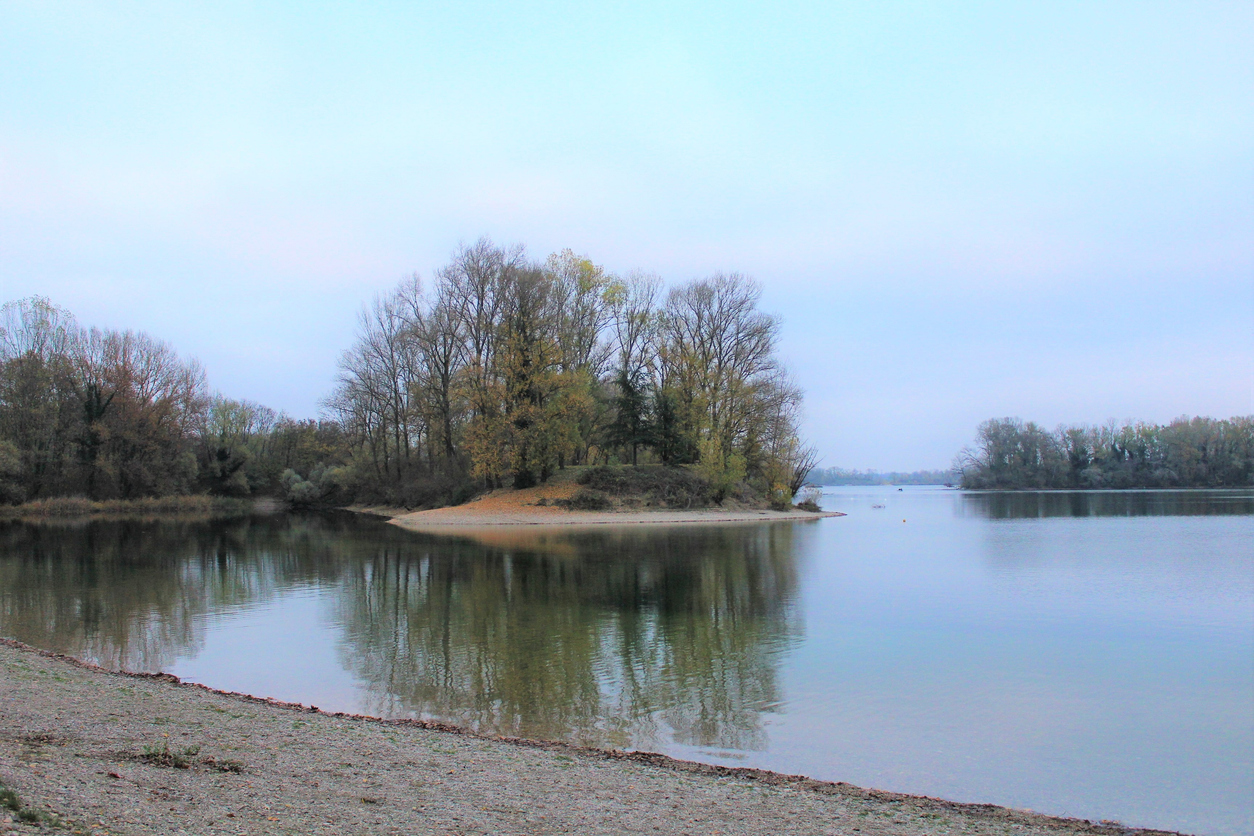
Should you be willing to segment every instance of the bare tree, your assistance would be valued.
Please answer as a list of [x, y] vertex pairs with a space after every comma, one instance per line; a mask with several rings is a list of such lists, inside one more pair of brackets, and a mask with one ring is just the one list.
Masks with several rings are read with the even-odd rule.
[[466, 338], [464, 320], [455, 313], [447, 283], [442, 279], [438, 286], [436, 299], [431, 309], [420, 316], [413, 325], [413, 337], [420, 359], [417, 384], [423, 409], [428, 416], [429, 437], [434, 439], [446, 464], [457, 464], [457, 428], [461, 419], [455, 392], [456, 380], [466, 364]]

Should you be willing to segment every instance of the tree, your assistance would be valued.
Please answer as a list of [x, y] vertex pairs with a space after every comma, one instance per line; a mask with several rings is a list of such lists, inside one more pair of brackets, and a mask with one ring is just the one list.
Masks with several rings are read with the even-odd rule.
[[637, 465], [639, 448], [653, 440], [653, 430], [648, 411], [649, 405], [643, 377], [640, 373], [632, 374], [625, 369], [620, 369], [615, 379], [618, 392], [615, 402], [615, 416], [609, 428], [609, 436], [612, 444], [629, 451], [629, 459], [632, 465]]
[[670, 291], [662, 318], [659, 358], [665, 388], [673, 394], [666, 402], [668, 433], [684, 440], [676, 447], [698, 450], [704, 467], [718, 473], [735, 473], [761, 453], [763, 421], [770, 414], [780, 393], [780, 367], [775, 352], [780, 327], [777, 319], [756, 309], [762, 291], [757, 284], [738, 274], [718, 275]]
[[513, 483], [515, 488], [525, 488], [547, 479], [556, 461], [555, 422], [547, 407], [556, 387], [558, 348], [553, 337], [555, 314], [552, 279], [544, 272], [534, 269], [512, 269], [506, 289], [505, 308], [501, 338], [503, 355], [500, 361], [505, 397], [504, 412], [509, 420]]
[[66, 467], [75, 420], [73, 397], [73, 360], [82, 332], [71, 314], [41, 296], [6, 303], [0, 310], [0, 437], [11, 444], [17, 458], [16, 469], [24, 497], [36, 497], [58, 492], [69, 485]]

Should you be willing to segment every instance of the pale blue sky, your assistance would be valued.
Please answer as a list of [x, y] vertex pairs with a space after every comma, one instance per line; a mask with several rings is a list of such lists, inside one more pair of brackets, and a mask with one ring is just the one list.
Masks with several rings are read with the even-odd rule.
[[765, 306], [785, 319], [785, 355], [808, 394], [808, 431], [830, 465], [906, 469], [946, 466], [983, 418], [1013, 414], [1047, 423], [1254, 414], [1254, 3], [1094, 3], [561, 4], [65, 3], [0, 1], [0, 301], [40, 293], [69, 308], [86, 324], [142, 328], [203, 361], [215, 388], [305, 416], [316, 414], [363, 302], [415, 270], [427, 277], [462, 240], [522, 241], [536, 257], [567, 246], [617, 271], [648, 269], [675, 283], [721, 270], [750, 273], [765, 286]]

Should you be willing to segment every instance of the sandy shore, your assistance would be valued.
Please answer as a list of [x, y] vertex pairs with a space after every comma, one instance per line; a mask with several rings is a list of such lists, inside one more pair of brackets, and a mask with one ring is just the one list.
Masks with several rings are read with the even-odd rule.
[[784, 521], [805, 521], [844, 515], [838, 512], [777, 511], [745, 508], [735, 506], [681, 510], [657, 509], [650, 508], [603, 511], [575, 511], [552, 503], [570, 498], [579, 486], [568, 479], [524, 490], [501, 489], [462, 505], [414, 512], [403, 509], [379, 507], [356, 507], [349, 509], [386, 517], [394, 524], [412, 530], [452, 533], [499, 526], [554, 526], [571, 527], [613, 525], [732, 523]]
[[[584, 749], [562, 744], [483, 737], [431, 724], [340, 715], [179, 683], [174, 677], [113, 673], [0, 639], [0, 784], [18, 794], [27, 813], [48, 822], [55, 816], [62, 832], [104, 834], [649, 834], [951, 834], [1161, 834], [984, 805], [959, 804], [753, 770], [712, 767], [653, 755]], [[0, 834], [27, 834], [42, 826], [18, 823], [13, 812], [0, 811]]]

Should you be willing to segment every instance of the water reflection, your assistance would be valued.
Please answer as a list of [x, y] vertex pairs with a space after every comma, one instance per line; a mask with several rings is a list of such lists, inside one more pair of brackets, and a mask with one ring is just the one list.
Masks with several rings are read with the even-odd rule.
[[1067, 517], [1152, 516], [1217, 516], [1254, 514], [1254, 490], [1237, 489], [1230, 490], [1154, 491], [1085, 491], [963, 492], [961, 504], [956, 505], [961, 515], [995, 519]]
[[296, 587], [317, 589], [338, 629], [341, 665], [366, 686], [359, 709], [387, 716], [429, 716], [500, 733], [577, 740], [605, 746], [640, 747], [662, 741], [752, 751], [766, 745], [761, 720], [781, 703], [780, 655], [801, 637], [793, 525], [603, 530], [558, 535], [507, 533], [477, 540], [428, 537], [348, 517], [284, 516], [205, 523], [94, 522], [73, 526], [14, 524], [0, 527], [0, 633], [32, 644], [130, 670], [159, 670], [199, 652], [218, 617], [235, 610], [260, 610]]
[[779, 703], [778, 655], [801, 631], [794, 605], [796, 581], [790, 526], [574, 533], [554, 541], [496, 545], [424, 537], [355, 566], [345, 577], [341, 603], [346, 664], [374, 686], [375, 712], [390, 715], [412, 712], [506, 733], [629, 746], [665, 738], [695, 745], [755, 749], [763, 745], [760, 715]]
[[48, 524], [20, 523], [0, 525], [0, 632], [36, 646], [88, 659], [108, 667], [153, 671], [169, 666], [176, 658], [194, 654], [203, 642], [206, 614], [269, 600], [280, 589], [334, 575], [338, 562], [328, 547], [314, 548], [325, 533], [339, 527], [329, 519], [274, 517], [207, 522], [98, 520]]

